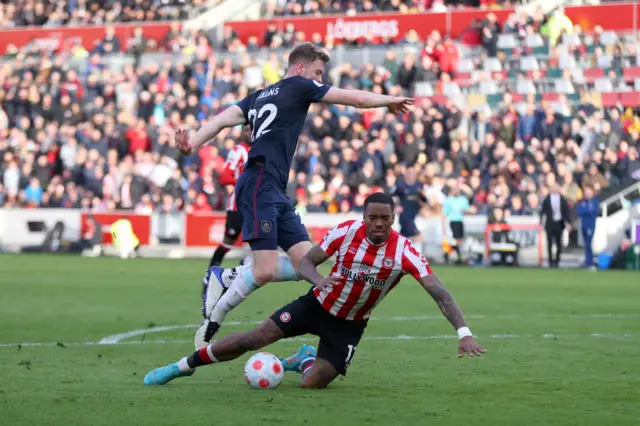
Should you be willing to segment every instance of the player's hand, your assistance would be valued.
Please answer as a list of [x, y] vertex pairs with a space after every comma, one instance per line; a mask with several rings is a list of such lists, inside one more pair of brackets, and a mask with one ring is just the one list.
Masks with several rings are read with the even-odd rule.
[[327, 277], [322, 277], [322, 279], [318, 281], [315, 285], [318, 289], [323, 290], [328, 290], [332, 288], [335, 285], [339, 283], [339, 281], [337, 278]]
[[472, 336], [466, 336], [460, 340], [458, 352], [458, 358], [462, 358], [466, 353], [469, 357], [478, 356], [488, 351], [480, 345], [480, 344], [476, 342]]
[[183, 155], [188, 156], [194, 153], [194, 149], [190, 142], [187, 133], [187, 131], [183, 129], [179, 129], [176, 133], [175, 138], [176, 145], [178, 149]]
[[397, 114], [404, 113], [409, 111], [409, 107], [414, 104], [414, 98], [402, 97], [394, 97], [392, 101], [388, 106], [389, 113]]

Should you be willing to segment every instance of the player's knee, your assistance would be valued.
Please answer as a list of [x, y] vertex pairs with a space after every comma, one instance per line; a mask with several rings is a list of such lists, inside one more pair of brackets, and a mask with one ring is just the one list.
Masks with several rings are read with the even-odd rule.
[[253, 268], [253, 272], [254, 278], [256, 282], [259, 286], [263, 285], [274, 280], [276, 275], [275, 264], [271, 265], [263, 265], [254, 263]]
[[316, 376], [305, 376], [300, 384], [300, 388], [309, 389], [326, 389], [331, 382]]
[[230, 248], [233, 246], [238, 238], [237, 235], [235, 236], [225, 236], [223, 239], [223, 245], [227, 246]]
[[328, 387], [328, 384], [323, 384], [325, 383], [319, 384], [321, 383], [315, 384], [317, 383], [301, 383], [300, 388], [305, 389], [324, 389]]

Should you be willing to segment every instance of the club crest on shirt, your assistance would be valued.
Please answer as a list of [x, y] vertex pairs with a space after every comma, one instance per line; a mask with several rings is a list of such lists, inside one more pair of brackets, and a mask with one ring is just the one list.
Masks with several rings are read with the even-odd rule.
[[264, 233], [268, 233], [271, 231], [272, 227], [271, 221], [261, 221], [261, 228]]
[[383, 266], [387, 268], [391, 268], [394, 264], [394, 262], [393, 258], [387, 257], [385, 257], [382, 262]]
[[280, 316], [280, 320], [284, 323], [286, 323], [290, 321], [291, 320], [291, 316], [289, 312], [282, 312]]
[[348, 253], [352, 254], [356, 254], [357, 252], [357, 248], [353, 247], [349, 246], [351, 247], [348, 247], [347, 252], [348, 250]]

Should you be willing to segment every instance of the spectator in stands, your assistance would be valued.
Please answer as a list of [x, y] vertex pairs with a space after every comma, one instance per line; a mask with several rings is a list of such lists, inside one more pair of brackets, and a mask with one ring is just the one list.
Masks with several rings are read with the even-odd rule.
[[490, 27], [484, 26], [482, 29], [482, 45], [487, 53], [488, 57], [493, 58], [497, 56], [498, 52], [498, 33], [494, 33]]
[[550, 45], [555, 45], [559, 38], [564, 34], [573, 34], [574, 28], [572, 21], [564, 13], [563, 8], [558, 8], [553, 13], [546, 25], [547, 29], [540, 28], [541, 33], [549, 38]]
[[[398, 122], [379, 111], [365, 111], [361, 116], [348, 109], [313, 106], [298, 149], [290, 193], [297, 195], [307, 211], [350, 211], [360, 208], [363, 198], [379, 184], [389, 188], [404, 170], [400, 163], [413, 164], [425, 180], [428, 202], [423, 211], [429, 215], [439, 215], [447, 194], [456, 186], [471, 199], [470, 212], [488, 213], [498, 206], [510, 214], [536, 214], [549, 186], [558, 183], [568, 201], [579, 201], [582, 184], [594, 182], [596, 188], [628, 184], [637, 175], [640, 122], [631, 111], [604, 111], [585, 93], [578, 97], [539, 94], [556, 100], [548, 103], [535, 101], [535, 94], [518, 100], [511, 75], [479, 71], [482, 48], [457, 49], [458, 63], [474, 69], [460, 73], [455, 60], [442, 55], [446, 43], [436, 31], [428, 37], [420, 54], [405, 68], [406, 55], [388, 51], [379, 63], [345, 66], [335, 71], [336, 84], [392, 93], [413, 92], [426, 80], [437, 93], [456, 93], [456, 100], [468, 101], [467, 92], [477, 92], [481, 80], [495, 82], [503, 102], [486, 97], [479, 112], [472, 104], [462, 108], [438, 99], [420, 101], [411, 113]], [[282, 71], [281, 59], [272, 51], [267, 61], [238, 54], [233, 62], [212, 58], [209, 44], [198, 32], [183, 31], [176, 22], [160, 47], [176, 53], [188, 52], [190, 60], [182, 64], [155, 62], [149, 67], [126, 67], [120, 70], [110, 64], [100, 46], [89, 58], [77, 60], [87, 72], [71, 72], [67, 54], [37, 63], [23, 58], [14, 68], [0, 67], [0, 197], [6, 205], [24, 206], [32, 177], [41, 181], [40, 206], [82, 207], [87, 210], [132, 209], [164, 212], [219, 209], [228, 193], [217, 186], [214, 172], [242, 133], [233, 130], [220, 136], [196, 158], [181, 159], [171, 139], [174, 127], [195, 126], [211, 113], [237, 101], [251, 88], [279, 81]], [[538, 91], [551, 91], [547, 57], [526, 51], [539, 59], [541, 69], [530, 73]], [[286, 45], [296, 38], [295, 24], [287, 23], [283, 29], [275, 25], [271, 43]], [[229, 49], [241, 51], [245, 48], [230, 28], [224, 31]], [[120, 51], [140, 52], [144, 45], [137, 29], [135, 41], [120, 46]], [[535, 33], [535, 19], [521, 14], [516, 27]], [[577, 91], [591, 90], [593, 84], [577, 85], [573, 74], [556, 77], [569, 79]], [[512, 66], [511, 57], [500, 52], [495, 58], [505, 70]], [[408, 8], [407, 4], [395, 0], [375, 7]], [[420, 40], [417, 31], [410, 31], [404, 40], [414, 45]], [[593, 55], [573, 51], [582, 67]], [[623, 65], [632, 51], [625, 46], [621, 52]], [[449, 63], [452, 74], [440, 71], [441, 63]], [[319, 8], [327, 11], [335, 6], [325, 1]], [[472, 82], [468, 73], [483, 77]], [[484, 25], [497, 28], [496, 21]]]

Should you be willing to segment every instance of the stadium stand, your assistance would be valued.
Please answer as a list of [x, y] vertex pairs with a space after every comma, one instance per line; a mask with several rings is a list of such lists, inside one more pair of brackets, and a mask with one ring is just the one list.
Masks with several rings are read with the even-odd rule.
[[[340, 87], [354, 87], [387, 93], [410, 93], [419, 98], [414, 112], [398, 119], [381, 111], [358, 112], [347, 108], [314, 107], [300, 142], [288, 190], [302, 212], [359, 212], [368, 193], [393, 187], [408, 165], [417, 166], [429, 199], [423, 215], [438, 215], [449, 188], [459, 182], [472, 201], [472, 212], [487, 214], [495, 207], [503, 207], [508, 215], [532, 214], [553, 183], [559, 183], [572, 205], [581, 199], [584, 184], [599, 190], [631, 184], [640, 165], [640, 120], [635, 112], [640, 105], [640, 71], [634, 38], [596, 28], [587, 35], [562, 15], [547, 16], [537, 11], [531, 16], [518, 13], [500, 25], [491, 12], [476, 27], [480, 46], [468, 47], [433, 32], [426, 40], [418, 40], [414, 31], [365, 64], [346, 62], [335, 64], [328, 76]], [[271, 50], [264, 61], [252, 54], [262, 41], [252, 40], [246, 47], [228, 26], [221, 44], [232, 53], [213, 55], [218, 46], [197, 30], [183, 32], [177, 23], [160, 45], [139, 47], [134, 41], [118, 47], [108, 35], [84, 56], [65, 51], [52, 59], [42, 58], [30, 50], [15, 48], [0, 70], [0, 206], [77, 207], [96, 212], [124, 209], [146, 212], [201, 211], [222, 210], [230, 188], [219, 187], [216, 177], [224, 162], [225, 154], [244, 136], [240, 130], [225, 132], [194, 158], [181, 158], [172, 140], [176, 127], [191, 127], [265, 84], [277, 81], [283, 73], [284, 58]], [[138, 54], [151, 49], [184, 54], [185, 61], [113, 62], [110, 58], [115, 51]], [[297, 38], [292, 27], [293, 37], [276, 33], [288, 45]]]
[[449, 8], [491, 6], [508, 7], [518, 2], [485, 0], [412, 0], [408, 1], [394, 0], [367, 0], [361, 1], [345, 0], [268, 0], [265, 6], [265, 17], [337, 14], [354, 15], [358, 13], [393, 12], [412, 13], [428, 11], [443, 12]]
[[192, 0], [164, 0], [160, 1], [152, 0], [134, 0], [112, 1], [85, 0], [69, 1], [34, 0], [2, 0], [0, 4], [0, 29], [25, 26], [39, 26], [52, 27], [64, 25], [99, 25], [120, 22], [134, 22], [180, 20], [188, 18], [190, 9], [197, 7], [206, 3], [211, 6], [220, 1]]

